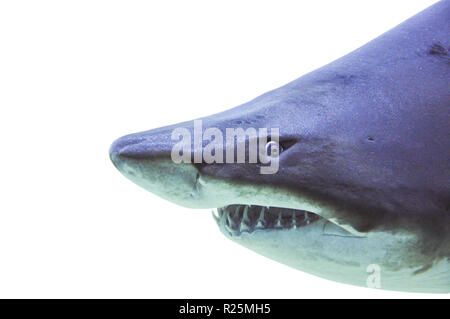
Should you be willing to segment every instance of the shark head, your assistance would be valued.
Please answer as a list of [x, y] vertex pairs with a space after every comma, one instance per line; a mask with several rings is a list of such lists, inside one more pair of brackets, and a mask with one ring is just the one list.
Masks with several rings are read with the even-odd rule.
[[[224, 112], [196, 120], [124, 136], [114, 142], [110, 150], [111, 160], [119, 171], [134, 183], [167, 200], [188, 208], [211, 208], [220, 230], [230, 239], [265, 256], [306, 272], [325, 278], [355, 285], [406, 291], [448, 292], [450, 288], [450, 211], [450, 190], [448, 186], [449, 130], [448, 60], [435, 52], [436, 44], [444, 49], [449, 46], [444, 26], [449, 1], [434, 6], [354, 52], [326, 66], [244, 104]], [[418, 34], [422, 36], [406, 38], [405, 34]]]

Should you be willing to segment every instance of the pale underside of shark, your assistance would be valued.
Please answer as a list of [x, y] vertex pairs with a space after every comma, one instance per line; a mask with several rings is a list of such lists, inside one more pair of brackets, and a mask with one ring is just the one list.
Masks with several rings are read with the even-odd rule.
[[[116, 167], [130, 180], [165, 199], [189, 208], [216, 208], [215, 218], [222, 232], [229, 238], [265, 256], [306, 272], [328, 279], [361, 286], [375, 283], [378, 288], [407, 291], [434, 292], [450, 292], [450, 163], [450, 91], [450, 1], [441, 1], [351, 53], [286, 85], [230, 110], [201, 119], [204, 130], [213, 127], [225, 132], [226, 128], [279, 128], [277, 172], [273, 174], [260, 174], [263, 163], [214, 163], [205, 162], [175, 163], [171, 155], [175, 143], [172, 134], [175, 129], [181, 128], [193, 133], [193, 122], [187, 122], [125, 136], [115, 141], [110, 150], [110, 156]], [[208, 143], [192, 145], [193, 153], [202, 152]]]

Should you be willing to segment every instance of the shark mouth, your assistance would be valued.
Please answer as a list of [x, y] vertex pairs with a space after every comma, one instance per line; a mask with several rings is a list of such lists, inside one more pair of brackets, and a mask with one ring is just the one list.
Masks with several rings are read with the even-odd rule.
[[213, 215], [219, 227], [227, 232], [230, 236], [238, 236], [244, 232], [251, 233], [258, 230], [277, 230], [294, 229], [309, 225], [323, 218], [316, 214], [306, 211], [287, 208], [250, 205], [231, 205], [217, 208], [217, 213], [213, 211]]

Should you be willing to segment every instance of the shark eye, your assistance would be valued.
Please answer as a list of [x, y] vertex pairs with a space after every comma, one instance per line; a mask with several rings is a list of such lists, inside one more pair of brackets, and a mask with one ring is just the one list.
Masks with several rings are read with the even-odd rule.
[[281, 146], [276, 142], [275, 141], [271, 141], [266, 144], [266, 152], [267, 156], [274, 157], [274, 158], [279, 156], [279, 155], [283, 150]]

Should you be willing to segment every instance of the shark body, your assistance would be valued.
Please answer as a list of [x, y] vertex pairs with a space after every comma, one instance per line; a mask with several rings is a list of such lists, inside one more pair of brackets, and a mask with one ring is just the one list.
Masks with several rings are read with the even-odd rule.
[[[193, 133], [193, 122], [186, 122], [121, 137], [111, 145], [110, 156], [115, 166], [130, 180], [165, 199], [186, 207], [197, 208], [218, 208], [215, 217], [220, 229], [227, 237], [263, 255], [293, 267], [328, 279], [361, 286], [374, 285], [379, 288], [394, 290], [449, 293], [450, 287], [450, 165], [450, 89], [450, 1], [441, 1], [353, 52], [286, 85], [230, 110], [201, 119], [204, 130], [213, 127], [225, 132], [226, 128], [279, 128], [279, 146], [278, 171], [274, 174], [260, 174], [261, 163], [209, 163], [205, 162], [173, 163], [172, 152], [175, 143], [172, 134], [175, 129], [182, 128]], [[203, 152], [207, 142], [192, 146], [193, 153]]]

